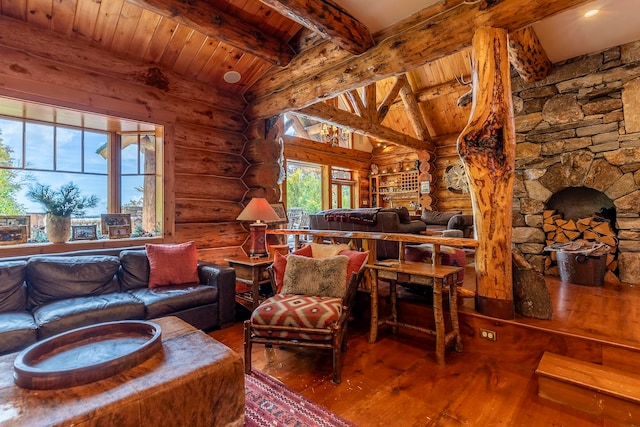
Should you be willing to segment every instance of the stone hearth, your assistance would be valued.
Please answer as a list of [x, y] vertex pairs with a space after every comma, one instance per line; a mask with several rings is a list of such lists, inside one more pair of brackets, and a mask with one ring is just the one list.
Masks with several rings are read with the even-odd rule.
[[619, 249], [619, 278], [624, 282], [640, 285], [640, 41], [572, 60], [557, 66], [546, 80], [529, 85], [514, 75], [512, 84], [517, 137], [516, 158], [516, 179], [514, 197], [513, 241], [539, 272], [544, 270], [545, 234], [542, 229], [542, 214], [552, 196], [563, 190], [584, 187], [600, 192], [613, 202], [617, 218], [614, 225], [618, 229]]

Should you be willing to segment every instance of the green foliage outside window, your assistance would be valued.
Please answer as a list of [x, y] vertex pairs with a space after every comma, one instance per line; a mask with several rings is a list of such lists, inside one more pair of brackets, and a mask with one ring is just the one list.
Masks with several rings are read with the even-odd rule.
[[4, 144], [0, 134], [0, 215], [20, 215], [24, 213], [24, 206], [17, 202], [17, 192], [21, 189], [22, 185], [15, 170], [1, 168], [11, 166], [11, 149]]
[[321, 197], [321, 180], [320, 171], [313, 168], [296, 167], [287, 174], [287, 208], [303, 208], [308, 215], [320, 211], [322, 206]]

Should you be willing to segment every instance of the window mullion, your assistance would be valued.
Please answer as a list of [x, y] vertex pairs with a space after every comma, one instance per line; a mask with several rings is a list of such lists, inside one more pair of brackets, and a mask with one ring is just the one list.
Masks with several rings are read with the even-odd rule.
[[121, 207], [121, 143], [122, 139], [120, 134], [112, 132], [109, 136], [109, 148], [110, 154], [108, 162], [108, 205], [110, 213], [120, 213]]

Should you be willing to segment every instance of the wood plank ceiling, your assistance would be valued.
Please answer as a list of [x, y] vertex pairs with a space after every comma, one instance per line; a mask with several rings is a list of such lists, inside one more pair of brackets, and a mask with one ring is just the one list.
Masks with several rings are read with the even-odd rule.
[[[272, 94], [273, 82], [285, 75], [291, 86], [315, 85], [313, 78], [325, 68], [332, 72], [346, 73], [339, 65], [353, 59], [371, 60], [377, 45], [400, 33], [413, 37], [420, 36], [415, 27], [443, 14], [454, 24], [475, 15], [471, 27], [489, 23], [495, 19], [513, 31], [548, 15], [582, 3], [587, 0], [556, 0], [541, 8], [526, 0], [507, 0], [494, 7], [495, 2], [482, 0], [479, 5], [470, 6], [462, 0], [444, 0], [372, 36], [362, 24], [330, 0], [196, 0], [187, 2], [167, 0], [0, 0], [0, 15], [69, 37], [82, 39], [117, 55], [147, 62], [183, 76], [247, 98], [250, 104], [265, 103], [265, 99], [278, 97]], [[345, 116], [325, 107], [312, 109], [306, 113], [342, 124], [346, 121], [357, 131], [373, 128], [381, 139], [417, 148], [425, 141], [460, 130], [466, 123], [469, 111], [455, 107], [457, 100], [468, 88], [456, 82], [455, 77], [469, 76], [468, 47], [471, 43], [470, 36], [436, 50], [425, 49], [427, 57], [419, 58], [421, 46], [414, 43], [404, 47], [410, 59], [397, 69], [384, 65], [385, 71], [376, 79], [376, 70], [369, 69], [362, 74], [362, 81], [369, 85], [358, 85], [358, 80], [346, 79], [335, 88], [344, 94], [341, 104], [357, 116]], [[277, 111], [305, 109], [315, 102], [339, 95], [321, 88], [325, 90], [316, 99], [288, 98], [264, 107], [248, 106], [248, 118], [266, 117]], [[241, 78], [237, 83], [227, 83], [223, 76], [230, 71], [240, 72]], [[397, 83], [397, 77], [406, 73], [406, 83]], [[517, 11], [531, 15], [526, 18], [516, 17]], [[317, 88], [327, 86], [323, 81], [317, 81]], [[504, 18], [504, 13], [513, 13], [514, 17]]]

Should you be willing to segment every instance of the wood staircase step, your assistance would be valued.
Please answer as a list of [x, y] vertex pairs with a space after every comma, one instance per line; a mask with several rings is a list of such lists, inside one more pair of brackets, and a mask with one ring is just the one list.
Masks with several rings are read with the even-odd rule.
[[622, 422], [636, 424], [640, 423], [640, 375], [610, 367], [579, 360], [545, 351], [536, 371], [539, 385], [538, 395], [543, 398], [581, 410], [588, 413], [613, 419]]

